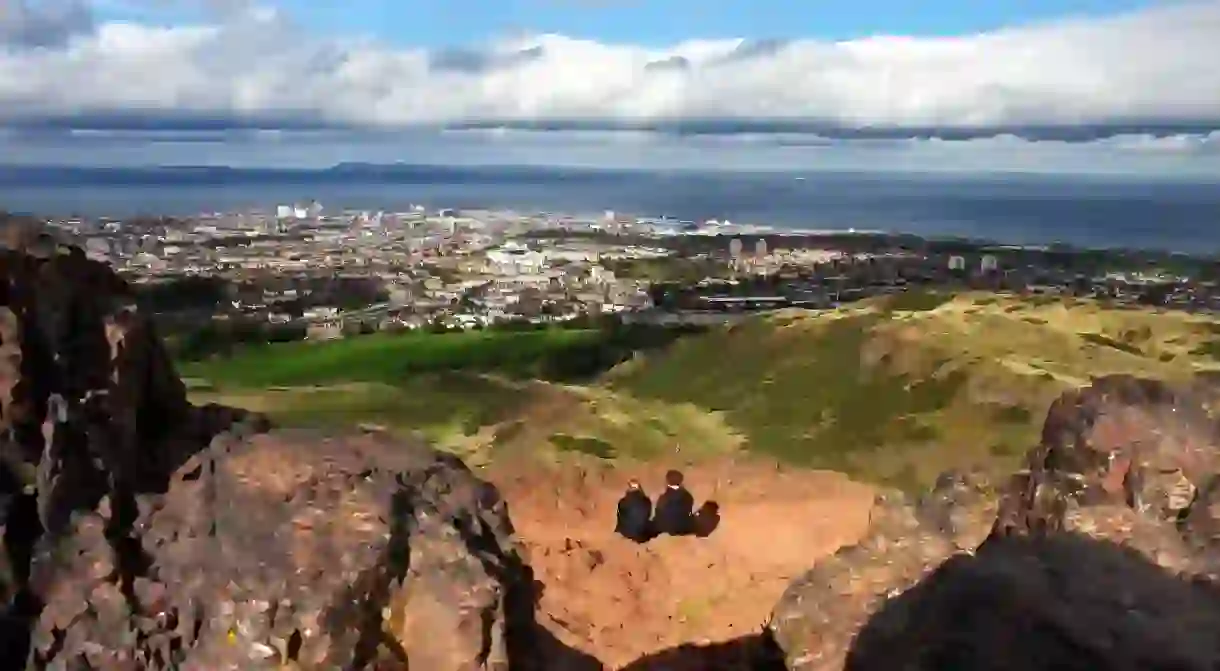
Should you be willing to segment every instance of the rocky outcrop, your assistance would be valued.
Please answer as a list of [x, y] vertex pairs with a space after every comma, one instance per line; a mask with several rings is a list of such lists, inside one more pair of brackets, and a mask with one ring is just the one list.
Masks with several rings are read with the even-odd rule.
[[0, 668], [201, 669], [326, 669], [488, 669], [529, 668], [534, 643], [532, 575], [520, 556], [504, 504], [494, 488], [473, 475], [461, 462], [420, 444], [379, 435], [328, 436], [270, 430], [262, 419], [219, 406], [193, 407], [151, 324], [137, 310], [127, 285], [113, 272], [33, 226], [5, 230], [0, 271], [0, 522], [4, 523], [0, 560]]
[[[122, 513], [110, 505], [76, 518], [70, 538], [38, 554], [33, 575], [48, 600], [33, 641], [37, 665], [88, 663], [92, 668], [191, 669], [203, 671], [277, 669], [292, 663], [303, 669], [447, 669], [507, 669], [511, 659], [528, 659], [531, 631], [513, 629], [532, 623], [532, 578], [518, 553], [504, 505], [494, 487], [476, 478], [460, 461], [423, 445], [374, 434], [325, 438], [312, 433], [278, 431], [250, 436], [224, 434], [178, 469], [166, 495], [139, 500], [133, 545], [119, 552], [104, 540], [105, 530]], [[110, 578], [137, 557], [130, 592]]]
[[1220, 591], [1209, 585], [1175, 576], [1133, 550], [1081, 534], [1061, 533], [1039, 536], [992, 537], [975, 553], [956, 554], [912, 588], [884, 602], [855, 636], [844, 667], [853, 671], [941, 671], [945, 669], [995, 670], [1138, 671], [1215, 669], [1220, 657]]
[[[28, 644], [28, 634], [45, 598], [29, 579], [35, 544], [72, 536], [73, 514], [94, 510], [103, 499], [125, 504], [137, 495], [165, 491], [171, 472], [216, 433], [244, 416], [241, 412], [220, 408], [197, 409], [188, 404], [184, 388], [150, 323], [139, 313], [127, 284], [105, 265], [87, 259], [79, 248], [64, 244], [32, 221], [15, 221], [3, 230], [0, 258], [0, 435], [0, 612], [5, 668], [19, 668]], [[108, 541], [119, 544], [128, 531], [120, 525], [105, 528]]]
[[[947, 475], [918, 503], [890, 493], [878, 498], [869, 534], [860, 544], [843, 550], [794, 581], [773, 612], [769, 627], [790, 668], [810, 671], [962, 668], [995, 669], [1076, 668], [1213, 668], [1220, 660], [1214, 623], [1220, 622], [1220, 602], [1215, 585], [1220, 504], [1220, 434], [1200, 391], [1127, 376], [1111, 376], [1059, 398], [1048, 413], [1040, 445], [1029, 453], [1026, 467], [994, 490], [976, 475]], [[1113, 645], [1114, 632], [1135, 631], [1122, 645]]]
[[943, 477], [940, 486], [922, 502], [914, 502], [896, 491], [879, 494], [873, 508], [869, 532], [861, 542], [841, 550], [792, 582], [772, 613], [768, 630], [783, 653], [787, 668], [814, 671], [841, 670], [856, 632], [862, 628], [880, 604], [920, 581], [943, 562], [961, 550], [960, 543], [973, 536], [986, 535], [990, 522], [971, 525], [967, 519], [980, 517], [978, 510], [987, 506], [975, 497], [976, 488], [963, 485], [969, 478], [955, 475]]

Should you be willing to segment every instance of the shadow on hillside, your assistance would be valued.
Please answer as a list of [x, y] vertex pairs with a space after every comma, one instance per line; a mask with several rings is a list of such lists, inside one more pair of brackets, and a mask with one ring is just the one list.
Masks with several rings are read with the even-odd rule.
[[767, 630], [761, 633], [715, 644], [703, 645], [686, 644], [645, 656], [623, 667], [621, 671], [785, 671], [782, 654]]
[[[703, 645], [687, 644], [650, 654], [619, 668], [619, 671], [785, 671], [782, 655], [768, 634], [758, 634], [715, 644]], [[561, 642], [539, 624], [536, 644], [541, 665], [534, 671], [605, 671], [609, 668], [593, 656], [575, 649]]]
[[536, 659], [531, 660], [530, 671], [603, 671], [607, 668], [595, 657], [569, 646], [558, 639], [541, 624], [537, 624], [535, 638]]
[[1062, 534], [1047, 538], [999, 537], [988, 540], [975, 555], [954, 556], [917, 585], [886, 602], [857, 634], [846, 660], [846, 671], [937, 671], [968, 668], [974, 671], [1093, 671], [1139, 669], [1147, 671], [1220, 668], [1220, 589], [1202, 580], [1174, 576], [1130, 549], [1076, 534]]
[[[618, 671], [786, 671], [782, 653], [767, 629], [759, 633], [720, 643], [704, 645], [686, 644], [647, 655], [621, 667]], [[608, 667], [595, 657], [570, 646], [557, 638], [543, 624], [534, 621], [533, 657], [529, 665], [530, 671], [608, 671]], [[535, 580], [533, 586], [534, 597], [539, 598], [546, 586]]]
[[694, 516], [694, 535], [700, 538], [706, 538], [711, 536], [719, 526], [721, 521], [721, 517], [719, 511], [719, 504], [715, 501], [709, 500], [702, 504], [696, 512]]

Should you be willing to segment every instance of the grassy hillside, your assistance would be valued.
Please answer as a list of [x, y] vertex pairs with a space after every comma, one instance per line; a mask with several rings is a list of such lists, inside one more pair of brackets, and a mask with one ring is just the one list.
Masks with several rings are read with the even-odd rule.
[[1063, 390], [1086, 383], [1091, 376], [1123, 372], [1172, 379], [1187, 379], [1198, 370], [1220, 368], [1215, 356], [1220, 327], [1213, 319], [1180, 313], [1106, 308], [1093, 302], [1016, 299], [980, 294], [944, 297], [915, 294], [828, 312], [787, 311], [674, 345], [666, 354], [620, 367], [605, 382], [617, 392], [640, 398], [685, 402], [723, 413], [726, 422], [745, 437], [747, 447], [791, 462], [832, 468], [902, 485], [927, 481], [946, 467], [985, 462], [1005, 469], [1035, 441], [1047, 407]]
[[913, 294], [832, 311], [787, 311], [683, 339], [666, 349], [642, 353], [597, 379], [574, 385], [536, 379], [554, 369], [592, 370], [605, 332], [563, 331], [375, 336], [323, 344], [272, 345], [229, 359], [185, 366], [186, 375], [205, 379], [212, 388], [195, 396], [265, 410], [284, 423], [324, 425], [374, 423], [393, 431], [421, 431], [442, 445], [478, 462], [509, 450], [644, 459], [675, 452], [692, 457], [746, 449], [801, 465], [830, 468], [903, 486], [926, 482], [946, 467], [985, 463], [1006, 470], [1035, 440], [1048, 404], [1063, 390], [1086, 383], [1091, 376], [1121, 372], [1183, 380], [1199, 371], [1220, 369], [1220, 322], [1179, 313], [1107, 308], [1094, 303], [1004, 298], [985, 294], [950, 296]]
[[474, 331], [450, 334], [416, 333], [393, 334], [385, 333], [332, 341], [283, 343], [250, 348], [231, 358], [183, 365], [183, 375], [206, 378], [214, 383], [245, 387], [312, 385], [358, 381], [396, 385], [415, 375], [457, 370], [501, 373], [516, 376], [539, 376], [548, 361], [600, 340], [603, 336], [596, 330], [552, 330], [518, 332]]
[[235, 356], [179, 365], [196, 401], [224, 403], [266, 412], [283, 425], [334, 426], [374, 425], [395, 432], [418, 432], [476, 462], [505, 449], [548, 449], [558, 454], [576, 452], [603, 458], [631, 457], [649, 458], [689, 443], [688, 454], [734, 450], [741, 440], [714, 415], [693, 406], [620, 396], [600, 386], [566, 385], [559, 381], [607, 368], [632, 349], [654, 347], [675, 335], [646, 328], [625, 333], [596, 330], [386, 334], [326, 342], [277, 344], [246, 349]]

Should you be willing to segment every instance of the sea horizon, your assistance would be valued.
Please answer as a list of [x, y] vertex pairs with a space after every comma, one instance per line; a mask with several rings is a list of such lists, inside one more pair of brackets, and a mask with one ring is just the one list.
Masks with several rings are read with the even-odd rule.
[[1006, 244], [1065, 244], [1091, 248], [1122, 247], [1205, 254], [1220, 253], [1220, 186], [1209, 180], [1178, 177], [1153, 179], [1121, 175], [1049, 175], [1006, 172], [940, 173], [890, 171], [753, 171], [535, 166], [384, 164], [345, 163], [323, 169], [209, 166], [0, 166], [0, 209], [53, 217], [189, 216], [210, 212], [269, 210], [277, 205], [316, 200], [329, 210], [403, 210], [415, 203], [430, 208], [472, 208], [585, 215], [610, 210], [632, 217], [667, 217], [700, 222], [711, 219], [783, 229], [872, 230], [935, 237], [982, 238]]

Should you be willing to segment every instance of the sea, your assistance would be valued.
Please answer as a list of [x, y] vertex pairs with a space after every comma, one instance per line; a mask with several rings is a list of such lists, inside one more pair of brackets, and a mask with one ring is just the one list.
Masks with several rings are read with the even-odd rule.
[[756, 172], [479, 166], [407, 165], [384, 166], [346, 164], [327, 169], [301, 170], [258, 168], [0, 168], [0, 209], [54, 216], [190, 215], [205, 212], [273, 209], [277, 205], [317, 200], [325, 209], [400, 210], [414, 204], [435, 208], [492, 208], [518, 211], [599, 215], [608, 209], [624, 215], [703, 221], [709, 219], [804, 230], [864, 229], [911, 233], [928, 237], [961, 236], [1014, 244], [1062, 243], [1081, 247], [1140, 248], [1211, 255], [1220, 253], [1220, 184], [1211, 181], [1033, 174], [929, 174], [876, 171], [836, 172]]

